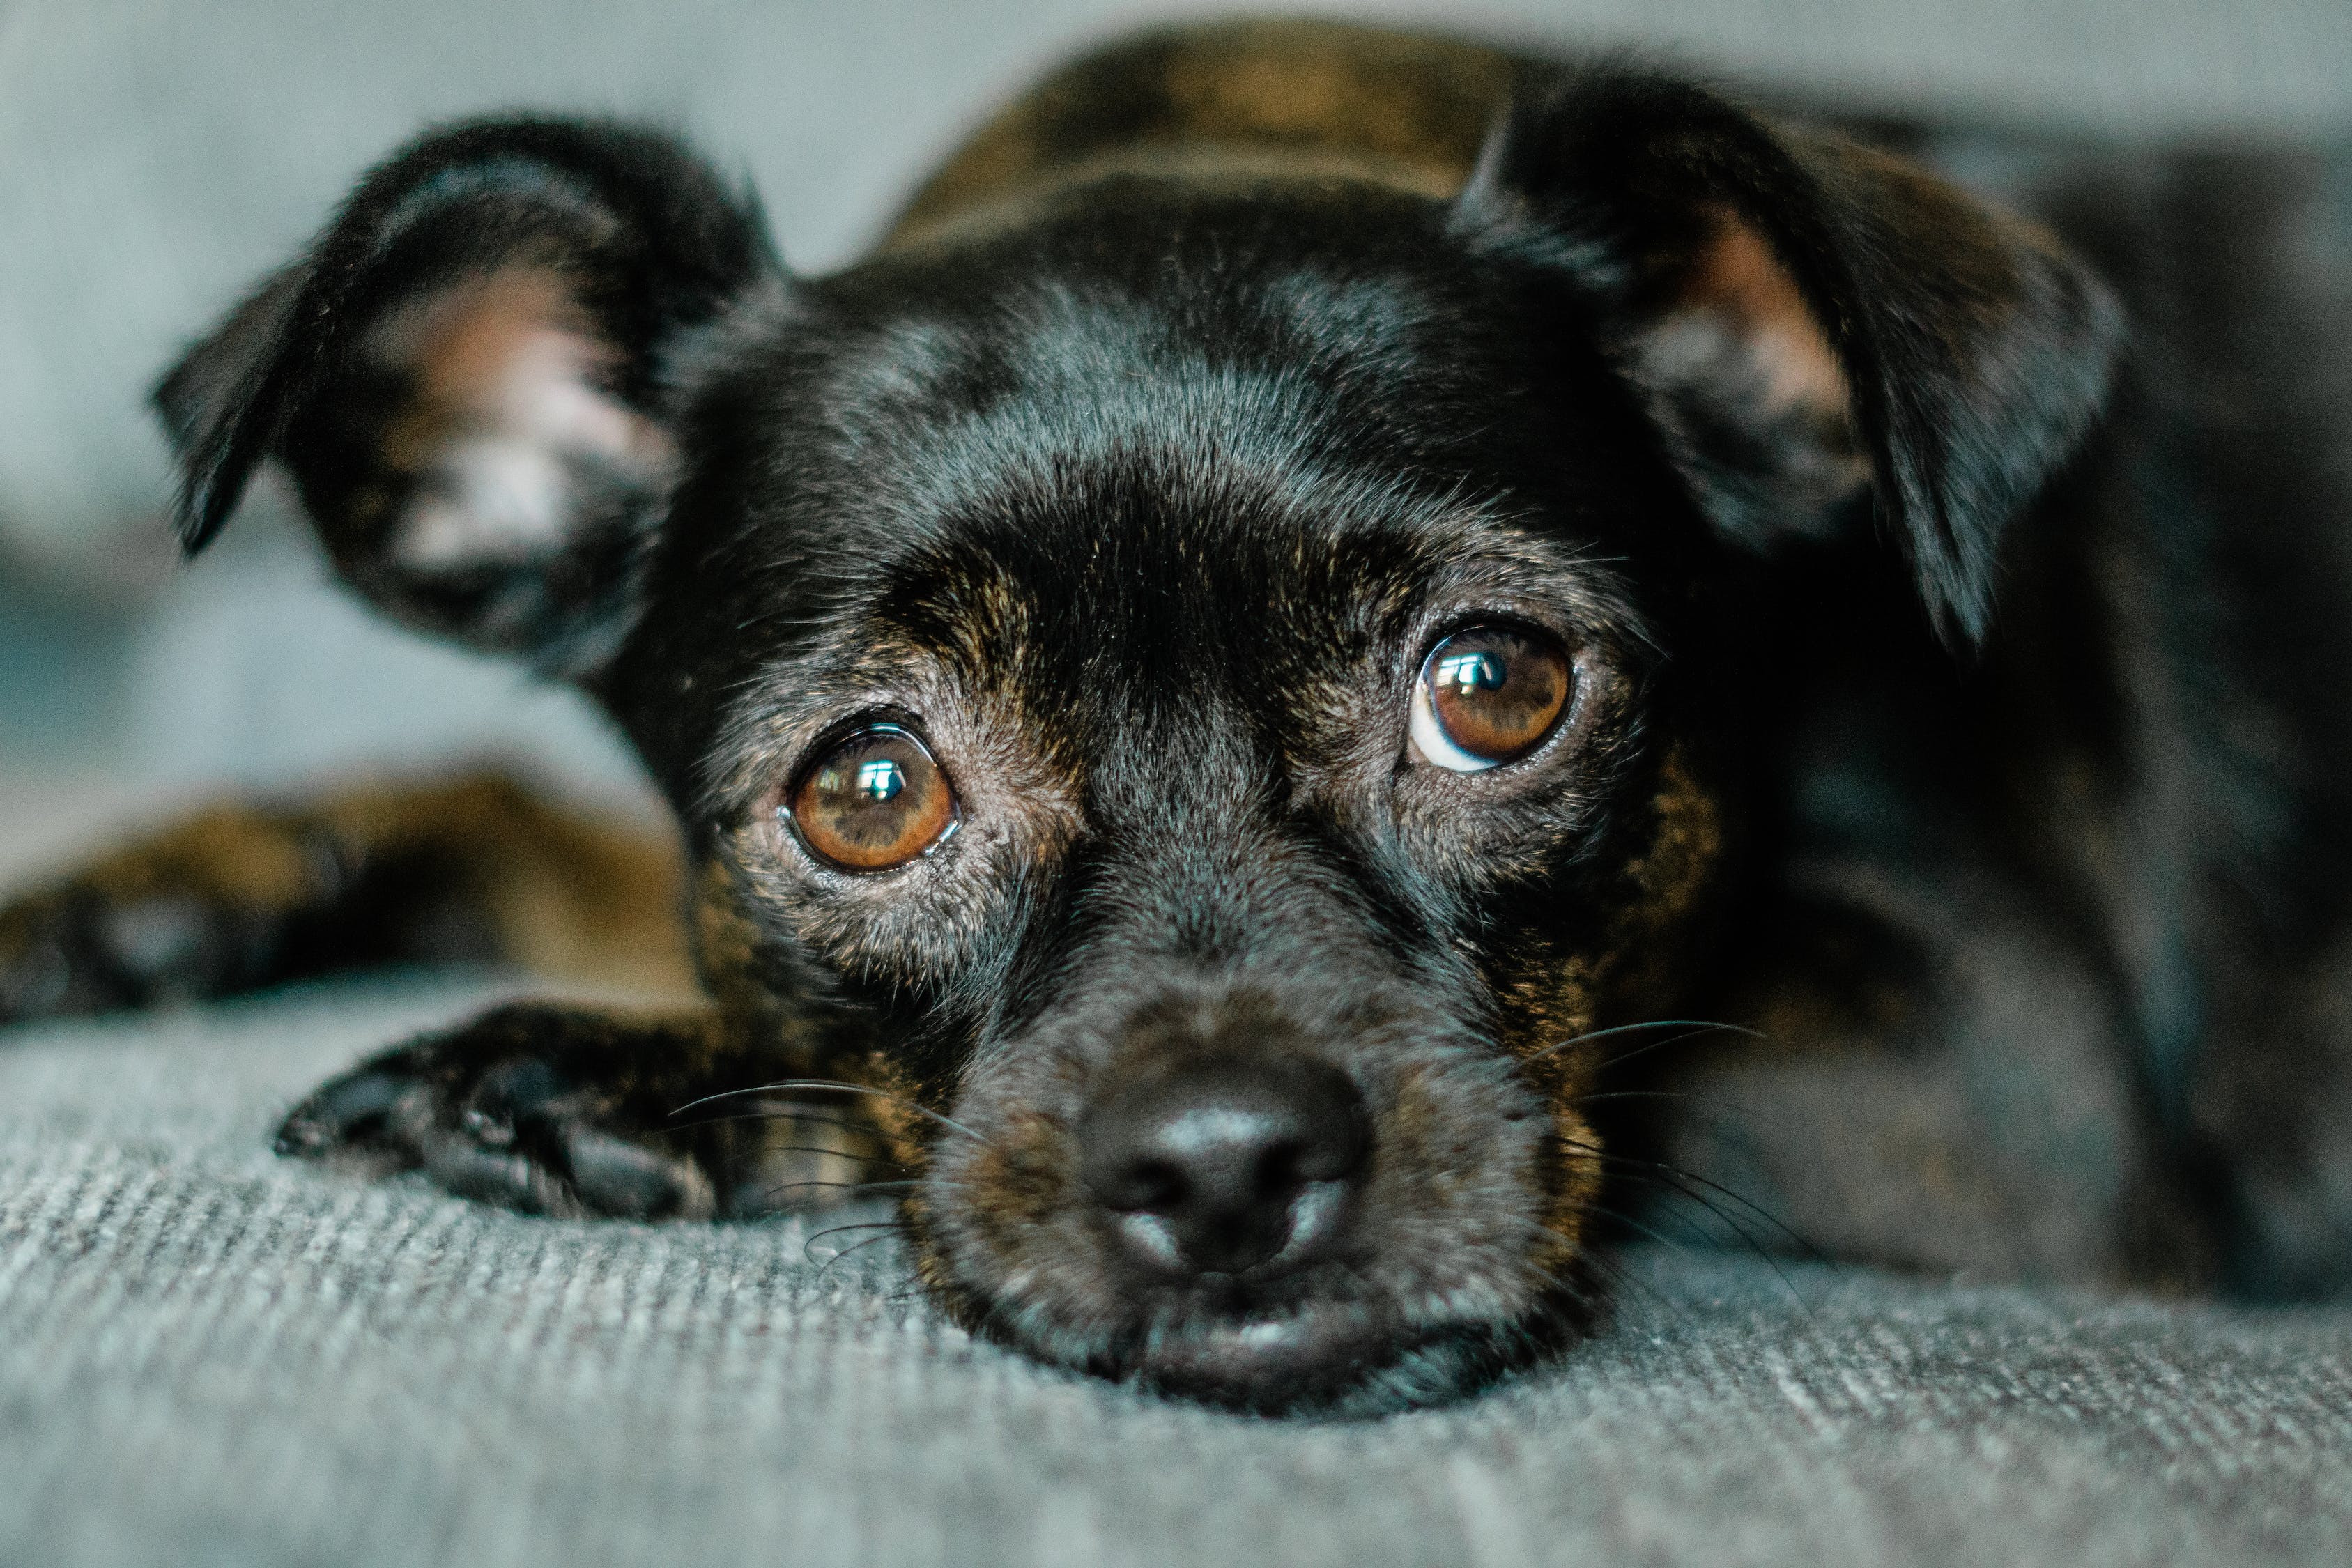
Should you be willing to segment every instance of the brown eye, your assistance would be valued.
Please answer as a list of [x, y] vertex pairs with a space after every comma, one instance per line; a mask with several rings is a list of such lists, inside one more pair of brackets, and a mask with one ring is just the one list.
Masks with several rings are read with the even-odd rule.
[[1427, 655], [1414, 695], [1409, 724], [1411, 739], [1423, 759], [1451, 771], [1466, 773], [1488, 769], [1528, 753], [1548, 735], [1568, 704], [1573, 678], [1568, 657], [1550, 640], [1507, 628], [1482, 627], [1462, 631], [1444, 640]]
[[877, 871], [902, 865], [933, 847], [951, 832], [957, 820], [954, 795], [929, 753], [913, 734], [896, 726], [878, 724], [859, 731], [835, 744], [802, 775], [788, 795], [783, 814], [805, 847], [818, 858], [848, 871]]

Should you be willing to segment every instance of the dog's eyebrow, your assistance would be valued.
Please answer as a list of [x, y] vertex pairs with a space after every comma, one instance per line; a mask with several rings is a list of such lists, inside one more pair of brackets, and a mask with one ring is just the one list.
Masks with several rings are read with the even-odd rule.
[[698, 807], [708, 816], [723, 819], [740, 816], [782, 780], [777, 774], [818, 741], [828, 728], [856, 713], [919, 711], [935, 704], [945, 684], [918, 649], [903, 649], [887, 662], [856, 653], [836, 642], [793, 652], [768, 663], [740, 682], [716, 743], [704, 755], [708, 770], [698, 795]]

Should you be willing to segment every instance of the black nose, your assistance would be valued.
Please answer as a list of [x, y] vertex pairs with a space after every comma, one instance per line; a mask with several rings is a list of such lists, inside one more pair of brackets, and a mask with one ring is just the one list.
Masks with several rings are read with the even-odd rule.
[[1321, 1249], [1342, 1229], [1370, 1148], [1370, 1124], [1361, 1097], [1347, 1076], [1334, 1067], [1294, 1055], [1217, 1056], [1190, 1060], [1114, 1088], [1085, 1118], [1080, 1128], [1083, 1181], [1095, 1200], [1110, 1213], [1128, 1248], [1147, 1264], [1171, 1273], [1238, 1273], [1282, 1256], [1286, 1268]]

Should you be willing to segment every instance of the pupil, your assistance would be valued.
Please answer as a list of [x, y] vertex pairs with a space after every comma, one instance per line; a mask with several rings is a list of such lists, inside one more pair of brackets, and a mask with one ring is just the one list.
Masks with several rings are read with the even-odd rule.
[[1445, 655], [1438, 660], [1436, 674], [1439, 686], [1451, 686], [1464, 695], [1498, 689], [1506, 683], [1507, 672], [1503, 660], [1493, 653], [1482, 650]]
[[864, 805], [876, 805], [887, 804], [899, 795], [906, 786], [903, 773], [897, 762], [887, 758], [863, 763], [856, 768], [853, 788], [854, 794]]

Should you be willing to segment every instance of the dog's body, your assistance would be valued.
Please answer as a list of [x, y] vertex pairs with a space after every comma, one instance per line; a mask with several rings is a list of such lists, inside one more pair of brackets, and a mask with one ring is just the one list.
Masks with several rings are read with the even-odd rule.
[[433, 136], [371, 177], [314, 252], [277, 278], [166, 383], [193, 547], [221, 525], [257, 461], [283, 461], [346, 577], [394, 615], [579, 681], [631, 734], [683, 824], [692, 962], [654, 921], [681, 902], [677, 860], [486, 783], [206, 817], [0, 915], [0, 1018], [223, 993], [359, 962], [467, 955], [682, 993], [667, 1011], [514, 1007], [369, 1063], [293, 1112], [282, 1145], [424, 1168], [453, 1190], [548, 1212], [706, 1215], [769, 1205], [796, 1148], [878, 1177], [943, 1302], [1033, 1353], [1248, 1406], [1379, 1408], [1451, 1394], [1557, 1340], [1591, 1299], [1596, 1241], [1648, 1183], [1777, 1219], [1840, 1256], [2021, 1277], [2300, 1295], [2352, 1279], [2352, 363], [2343, 160], [2119, 153], [1884, 124], [1798, 130], [1667, 79], [1321, 25], [1274, 23], [1156, 35], [1072, 66], [983, 128], [919, 195], [873, 258], [829, 280], [789, 279], [746, 207], [670, 143], [612, 127], [510, 121]]

